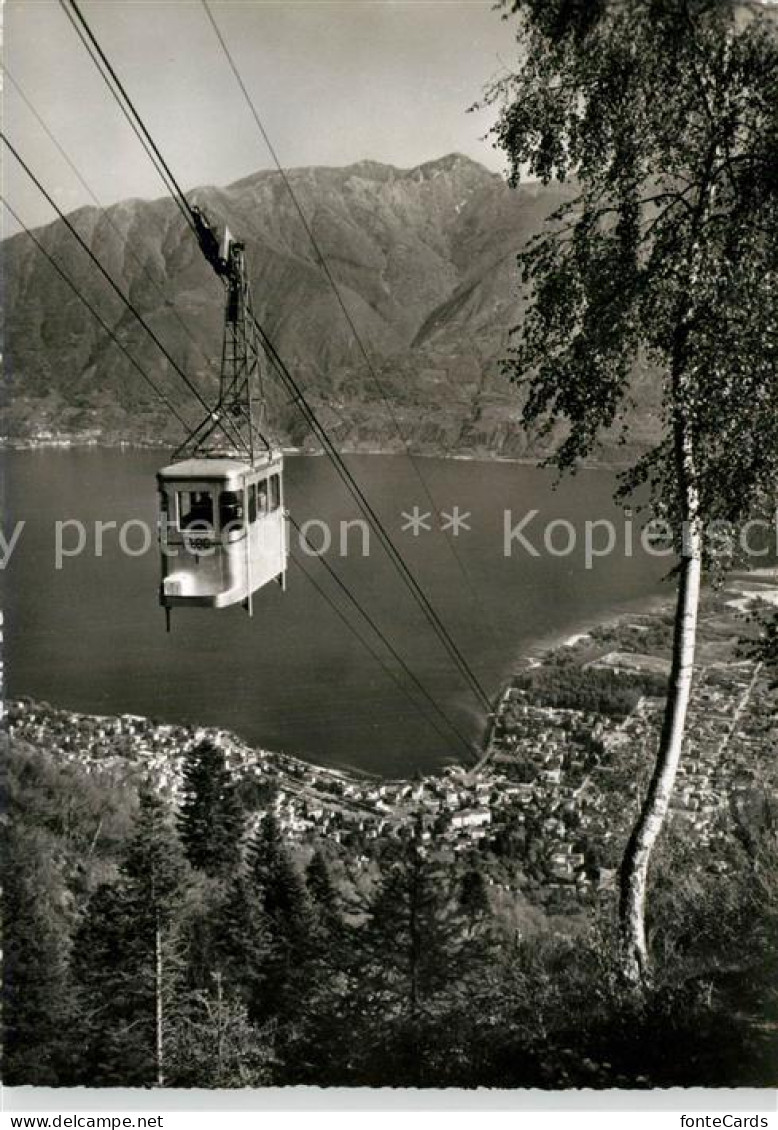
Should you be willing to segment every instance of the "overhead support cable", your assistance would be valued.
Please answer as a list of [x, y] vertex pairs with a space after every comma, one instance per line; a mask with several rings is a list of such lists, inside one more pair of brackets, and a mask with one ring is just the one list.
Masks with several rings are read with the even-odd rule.
[[[80, 289], [27, 226], [5, 197], [0, 194], [0, 201], [31, 241], [122, 352], [164, 405], [186, 430], [190, 427], [163, 391], [136, 360]], [[369, 614], [325, 559], [317, 554], [318, 559], [348, 600], [373, 631], [404, 673], [471, 756], [473, 752], [471, 745], [449, 719]], [[435, 719], [431, 718], [422, 705], [413, 697], [394, 671], [365, 637], [349, 620], [335, 602], [297, 559], [293, 559], [304, 574], [349, 630], [369, 653], [444, 741], [450, 740]], [[304, 544], [314, 552], [314, 547], [294, 518], [288, 518]]]
[[[321, 562], [337, 586], [378, 637], [410, 681], [450, 730], [469, 755], [473, 755], [472, 746], [441, 708], [438, 703], [411, 669], [379, 626], [325, 559], [319, 556]], [[6, 200], [0, 197], [5, 207], [60, 276], [74, 292], [168, 409], [187, 431], [189, 426], [166, 395], [138, 363], [84, 295]], [[135, 318], [147, 329], [143, 318], [115, 285], [115, 289]], [[30, 172], [4, 134], [0, 134], [4, 142], [26, 170]], [[310, 549], [314, 548], [294, 519], [289, 520]], [[109, 282], [113, 282], [96, 257], [90, 254], [92, 260]], [[398, 682], [395, 674], [380, 658], [375, 656], [393, 679]], [[436, 722], [430, 721], [443, 740], [449, 741]], [[418, 709], [420, 704], [405, 690], [406, 694]], [[154, 342], [164, 353], [164, 348], [152, 333]], [[58, 211], [52, 200], [39, 184], [45, 196]], [[283, 364], [275, 353], [274, 364]], [[87, 250], [77, 233], [73, 232]]]
[[125, 88], [97, 40], [75, 0], [58, 0], [62, 8], [96, 66], [104, 81], [154, 165], [167, 190], [171, 194], [189, 227], [197, 234], [193, 213], [184, 193], [142, 120]]
[[45, 248], [41, 242], [25, 224], [7, 200], [0, 194], [0, 200], [9, 213], [53, 268], [74, 293], [131, 363], [134, 368], [152, 389], [172, 415], [177, 419], [184, 429], [188, 431], [189, 425], [163, 391], [139, 364], [119, 338], [60, 265]]
[[[132, 246], [113, 219], [108, 208], [103, 204], [76, 165], [13, 76], [4, 62], [0, 61], [0, 68], [28, 109], [57, 150], [95, 206], [101, 210], [105, 220], [117, 236], [126, 242], [127, 252], [160, 296], [167, 302], [168, 296], [153, 276], [147, 266]], [[215, 365], [176, 309], [172, 306], [171, 311], [178, 324], [195, 346], [209, 367], [215, 371]]]
[[[408, 666], [380, 628], [360, 603], [337, 573], [321, 555], [316, 556], [341, 591], [378, 637], [412, 683], [454, 734], [470, 757], [474, 755], [472, 745], [468, 740], [450, 720], [434, 698]], [[296, 521], [289, 515], [290, 523], [311, 550], [315, 549]], [[436, 725], [436, 730], [444, 740], [448, 740]], [[296, 562], [302, 569], [301, 562]], [[385, 668], [392, 674], [391, 669]]]
[[[391, 400], [384, 387], [368, 350], [347, 307], [329, 264], [314, 233], [310, 223], [253, 100], [245, 84], [207, 0], [201, 0], [204, 10], [259, 132], [270, 154], [312, 247], [316, 259], [333, 293], [379, 395], [390, 416], [397, 435], [403, 445], [415, 475], [432, 509], [437, 510], [437, 504], [410, 448], [410, 442], [401, 425]], [[488, 620], [489, 616], [465, 567], [450, 537], [444, 531], [442, 535], [478, 611]]]
[[[299, 569], [352, 635], [357, 639], [411, 703], [443, 741], [448, 744], [450, 738], [444, 733], [435, 720], [425, 713], [420, 703], [409, 695], [406, 687], [384, 660], [379, 653], [349, 620], [344, 613], [321, 585], [315, 579], [298, 558], [292, 557], [292, 561]], [[469, 756], [475, 758], [473, 747], [459, 731], [455, 731], [456, 736]], [[453, 724], [446, 718], [447, 724], [453, 728]]]
[[[196, 386], [172, 356], [126, 294], [118, 285], [69, 219], [63, 212], [21, 156], [4, 132], [0, 131], [0, 138], [15, 158], [32, 182], [47, 201], [120, 299], [136, 318], [175, 371], [183, 381], [186, 387], [208, 413], [212, 413], [212, 409], [205, 400]], [[224, 417], [219, 423], [229, 439], [230, 421]]]
[[[324, 447], [344, 483], [375, 530], [392, 563], [435, 633], [479, 703], [488, 713], [491, 709], [491, 702], [488, 695], [394, 544], [380, 519], [349, 471], [324, 428], [319, 422], [303, 393], [260, 324], [252, 317], [267, 353], [286, 386], [296, 395], [298, 406]], [[165, 182], [168, 190], [181, 207], [188, 211], [190, 223], [197, 237], [197, 229], [194, 214], [176, 180], [103, 52], [75, 0], [67, 0], [94, 49], [89, 52], [117, 101], [123, 103], [106, 78], [105, 71], [111, 75], [123, 99], [143, 136], [156, 156], [170, 183]], [[41, 190], [118, 292], [116, 286], [42, 187], [37, 181]], [[106, 71], [96, 63], [95, 52], [104, 65]], [[195, 393], [201, 404], [210, 411], [200, 395]], [[63, 10], [68, 11], [65, 0], [60, 0]], [[169, 359], [169, 355], [155, 337], [160, 347]], [[178, 372], [190, 383], [181, 370], [176, 366]], [[202, 0], [212, 22], [210, 11]]]
[[[420, 703], [409, 695], [407, 689], [392, 669], [382, 658], [378, 652], [350, 621], [322, 586], [316, 581], [311, 572], [306, 569], [298, 558], [290, 558], [352, 635], [357, 639], [411, 703], [443, 741], [448, 744], [449, 738], [432, 718], [425, 714], [423, 708]], [[474, 759], [474, 751], [470, 743], [456, 730], [456, 736], [470, 757]], [[452, 726], [447, 718], [448, 725]]]
[[295, 396], [299, 409], [325, 449], [337, 472], [371, 526], [376, 532], [387, 555], [443, 646], [478, 700], [488, 713], [492, 707], [489, 698], [466, 659], [453, 639], [386, 530], [382, 521], [364, 494], [311, 408], [302, 390], [259, 323], [254, 320], [269, 359], [278, 373], [285, 386]]

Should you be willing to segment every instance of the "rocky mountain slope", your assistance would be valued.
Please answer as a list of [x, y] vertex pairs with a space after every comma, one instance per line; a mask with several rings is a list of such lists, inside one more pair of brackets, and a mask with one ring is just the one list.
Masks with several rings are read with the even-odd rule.
[[[407, 171], [367, 161], [343, 168], [292, 169], [290, 180], [375, 366], [378, 382], [369, 371], [324, 276], [279, 173], [263, 171], [225, 188], [205, 187], [190, 194], [218, 224], [225, 222], [246, 241], [257, 316], [344, 449], [402, 449], [398, 429], [417, 451], [515, 456], [534, 454], [532, 442], [519, 427], [517, 392], [499, 372], [510, 329], [522, 318], [515, 255], [570, 190], [531, 184], [511, 191], [500, 177], [462, 155], [451, 155]], [[4, 241], [6, 394], [1, 429], [9, 437], [63, 431], [113, 440], [176, 440], [177, 427], [124, 356], [23, 233]], [[172, 201], [127, 200], [103, 212], [87, 206], [70, 217], [78, 231], [124, 289], [171, 353], [206, 394], [215, 388], [221, 340], [222, 290]], [[147, 335], [115, 296], [59, 220], [36, 233], [48, 251], [63, 265], [137, 360], [192, 420], [197, 414], [183, 384]], [[300, 414], [271, 379], [272, 416], [280, 439], [297, 446], [312, 444]], [[650, 397], [644, 396], [638, 438], [651, 432]]]

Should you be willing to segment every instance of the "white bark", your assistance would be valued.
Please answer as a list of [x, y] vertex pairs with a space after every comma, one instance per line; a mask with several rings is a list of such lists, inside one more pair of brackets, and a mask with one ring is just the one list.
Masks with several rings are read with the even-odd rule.
[[637, 821], [630, 836], [621, 866], [619, 916], [622, 968], [626, 978], [636, 986], [644, 986], [651, 980], [645, 918], [649, 866], [653, 849], [667, 816], [680, 760], [694, 668], [703, 551], [699, 485], [691, 422], [689, 415], [687, 348], [696, 290], [704, 262], [699, 234], [715, 199], [715, 186], [711, 176], [720, 152], [716, 141], [709, 153], [692, 224], [688, 283], [674, 340], [671, 372], [674, 450], [678, 508], [683, 524], [671, 671], [662, 730], [652, 778]]
[[621, 868], [619, 918], [623, 972], [631, 983], [645, 986], [650, 976], [645, 919], [648, 873], [652, 850], [661, 831], [668, 811], [680, 759], [693, 675], [702, 565], [702, 537], [693, 453], [687, 431], [683, 429], [679, 442], [679, 469], [686, 526], [680, 568], [670, 680], [662, 731], [653, 774], [639, 817], [628, 842]]

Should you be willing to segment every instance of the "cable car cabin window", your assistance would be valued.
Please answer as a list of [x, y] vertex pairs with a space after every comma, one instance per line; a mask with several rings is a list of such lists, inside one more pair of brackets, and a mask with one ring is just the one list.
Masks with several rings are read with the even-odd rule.
[[277, 474], [270, 477], [270, 510], [273, 511], [277, 510], [280, 504], [280, 479]]
[[248, 487], [248, 521], [253, 524], [257, 518], [257, 501], [256, 484], [250, 484]]
[[223, 531], [226, 527], [235, 531], [242, 525], [244, 518], [243, 493], [236, 491], [221, 491], [219, 500], [220, 524]]
[[267, 479], [263, 479], [256, 484], [257, 496], [257, 509], [260, 517], [264, 516], [268, 511], [268, 483]]
[[198, 529], [204, 530], [208, 527], [213, 528], [214, 518], [213, 498], [210, 491], [180, 491], [178, 497], [179, 529], [184, 530], [190, 528], [196, 524]]

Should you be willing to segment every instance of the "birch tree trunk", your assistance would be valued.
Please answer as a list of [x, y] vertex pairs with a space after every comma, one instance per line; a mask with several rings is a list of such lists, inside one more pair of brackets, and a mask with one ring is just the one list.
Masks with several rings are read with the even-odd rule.
[[668, 811], [680, 759], [693, 675], [702, 566], [702, 535], [693, 447], [687, 424], [680, 422], [676, 429], [676, 445], [681, 503], [684, 525], [674, 632], [671, 672], [662, 730], [654, 770], [640, 814], [630, 836], [621, 867], [619, 918], [622, 968], [627, 980], [639, 987], [649, 984], [650, 974], [645, 918], [648, 873], [652, 850], [661, 831]]
[[712, 174], [719, 156], [719, 142], [714, 138], [706, 160], [691, 227], [688, 284], [681, 300], [672, 353], [671, 390], [673, 409], [673, 436], [678, 512], [682, 522], [681, 551], [670, 678], [659, 747], [650, 784], [637, 821], [627, 843], [620, 874], [619, 928], [622, 970], [629, 982], [640, 988], [650, 984], [650, 966], [645, 922], [648, 874], [652, 851], [667, 816], [681, 754], [693, 676], [702, 570], [703, 540], [699, 484], [690, 407], [695, 402], [687, 387], [690, 378], [688, 349], [695, 303], [695, 293], [703, 268], [703, 252], [699, 236], [714, 203], [715, 189]]

